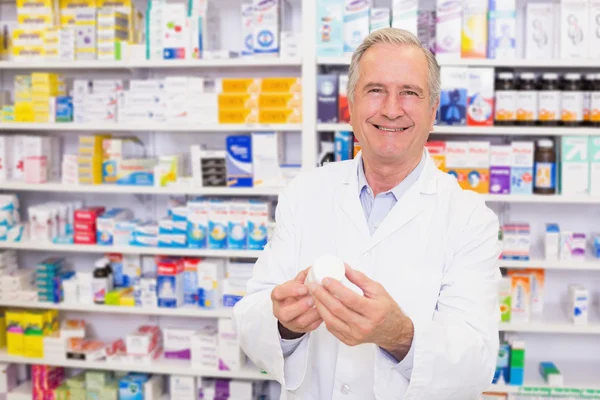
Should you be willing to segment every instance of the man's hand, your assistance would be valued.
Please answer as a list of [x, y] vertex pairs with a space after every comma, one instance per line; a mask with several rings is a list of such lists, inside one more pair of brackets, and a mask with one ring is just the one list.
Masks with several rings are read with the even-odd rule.
[[280, 334], [283, 339], [294, 339], [302, 336], [304, 333], [314, 331], [323, 322], [319, 314], [314, 306], [314, 301], [307, 288], [304, 284], [309, 269], [305, 269], [298, 274], [295, 279], [289, 281], [275, 287], [271, 294], [271, 299], [273, 303], [273, 313], [279, 322], [279, 328]]
[[323, 286], [316, 284], [309, 284], [310, 291], [315, 299], [316, 307], [328, 330], [341, 341], [347, 345], [352, 346], [364, 343], [373, 343], [392, 354], [399, 361], [403, 360], [411, 346], [414, 333], [414, 327], [410, 318], [405, 315], [397, 304], [381, 284], [370, 279], [362, 273], [353, 269], [346, 265], [346, 278], [363, 290], [364, 296], [357, 294], [338, 281], [328, 278], [324, 279]]

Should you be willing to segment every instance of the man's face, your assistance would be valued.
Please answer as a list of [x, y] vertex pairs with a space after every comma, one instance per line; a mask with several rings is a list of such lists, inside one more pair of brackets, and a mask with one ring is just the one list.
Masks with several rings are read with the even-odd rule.
[[359, 65], [359, 78], [355, 88], [353, 101], [350, 105], [351, 125], [362, 147], [364, 157], [375, 162], [387, 164], [405, 160], [418, 159], [434, 123], [437, 104], [430, 105], [430, 94], [428, 89], [426, 57], [418, 47], [409, 45], [376, 44], [364, 53]]

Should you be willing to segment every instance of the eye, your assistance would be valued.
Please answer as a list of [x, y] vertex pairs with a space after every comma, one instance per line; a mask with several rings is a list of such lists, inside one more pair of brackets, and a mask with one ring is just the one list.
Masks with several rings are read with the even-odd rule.
[[412, 91], [404, 91], [403, 94], [411, 95], [411, 96], [415, 95], [413, 96], [418, 96], [418, 94], [416, 92]]
[[374, 89], [370, 89], [369, 92], [370, 93], [382, 93], [382, 89], [376, 88], [372, 88]]

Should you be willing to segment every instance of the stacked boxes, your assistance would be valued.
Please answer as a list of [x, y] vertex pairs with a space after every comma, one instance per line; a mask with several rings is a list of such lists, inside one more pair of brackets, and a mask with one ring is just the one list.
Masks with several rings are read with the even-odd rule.
[[103, 145], [104, 140], [110, 138], [110, 135], [96, 135], [92, 136], [80, 136], [79, 140], [78, 165], [78, 175], [80, 184], [101, 184], [103, 180], [103, 167], [105, 159]]
[[48, 258], [36, 265], [36, 284], [38, 296], [38, 301], [45, 302], [59, 303], [62, 299], [61, 292], [61, 276], [64, 270], [65, 262], [65, 258]]
[[191, 361], [192, 367], [201, 369], [204, 368], [216, 370], [219, 366], [218, 359], [218, 327], [211, 324], [206, 324], [193, 335], [192, 335], [190, 340], [191, 352]]
[[218, 97], [219, 117], [219, 123], [240, 123], [244, 124], [259, 123], [270, 124], [301, 123], [302, 119], [301, 78], [272, 78], [254, 79], [236, 78], [234, 79], [221, 79], [220, 84], [220, 93]]
[[35, 118], [34, 119], [34, 114], [32, 88], [32, 79], [31, 75], [16, 75], [14, 79], [14, 118], [15, 122], [33, 122]]
[[74, 221], [74, 244], [97, 244], [97, 218], [105, 211], [104, 207], [86, 207], [75, 210]]
[[111, 8], [102, 8], [98, 10], [97, 21], [97, 60], [112, 60], [119, 61], [123, 59], [123, 51], [129, 37], [129, 23], [127, 15]]
[[97, 47], [97, 33], [96, 8], [89, 7], [91, 8], [78, 8], [75, 17], [75, 35], [76, 39], [75, 44], [75, 56], [76, 60], [92, 60], [96, 59]]
[[16, 269], [13, 271], [4, 273], [0, 275], [0, 298], [7, 301], [15, 301], [19, 300], [26, 301], [35, 301], [36, 298], [34, 286], [35, 276], [32, 270], [24, 270]]
[[154, 121], [161, 122], [165, 120], [166, 114], [167, 95], [164, 89], [165, 84], [163, 80], [153, 79], [148, 80], [130, 80], [130, 91], [124, 91], [119, 94], [118, 107], [118, 118], [120, 122]]
[[54, 4], [51, 0], [39, 0], [33, 1], [19, 0], [16, 4], [17, 22], [20, 28], [13, 31], [13, 47], [12, 54], [14, 60], [31, 60], [42, 59], [46, 54], [44, 39], [45, 39], [47, 29], [55, 26], [57, 19]]
[[117, 208], [109, 209], [97, 217], [96, 222], [96, 243], [100, 245], [105, 245], [109, 246], [114, 244], [114, 240], [116, 233], [116, 226], [121, 221], [132, 219], [132, 213], [130, 210]]
[[523, 385], [524, 376], [525, 360], [525, 342], [521, 341], [513, 340], [511, 343], [511, 349], [509, 366], [510, 374], [509, 384], [519, 386]]
[[31, 369], [32, 381], [33, 386], [32, 399], [36, 400], [49, 398], [54, 396], [54, 392], [61, 384], [65, 377], [65, 372], [63, 367], [54, 367], [43, 365], [33, 365]]

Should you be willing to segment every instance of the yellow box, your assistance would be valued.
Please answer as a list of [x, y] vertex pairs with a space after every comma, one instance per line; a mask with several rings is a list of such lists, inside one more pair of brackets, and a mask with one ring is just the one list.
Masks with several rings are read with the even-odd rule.
[[293, 77], [283, 77], [279, 78], [263, 78], [261, 85], [261, 93], [301, 93], [302, 89], [301, 78]]
[[75, 14], [61, 14], [60, 19], [60, 26], [61, 28], [68, 27], [74, 27], [76, 21]]
[[4, 316], [0, 314], [0, 349], [2, 349], [6, 347], [6, 321]]
[[46, 9], [53, 10], [54, 8], [54, 0], [16, 0], [16, 7], [19, 9], [35, 9], [42, 10]]
[[258, 97], [258, 107], [262, 109], [263, 108], [293, 108], [300, 109], [302, 105], [302, 98], [300, 94], [296, 93], [279, 94], [277, 93], [261, 93]]
[[45, 39], [45, 29], [30, 29], [18, 28], [12, 31], [12, 39], [13, 45], [18, 47], [35, 46], [43, 46]]
[[13, 58], [17, 59], [16, 60], [24, 58], [30, 59], [31, 58], [38, 59], [38, 57], [41, 61], [45, 54], [45, 50], [44, 46], [13, 46], [12, 51]]
[[218, 95], [218, 105], [219, 109], [237, 109], [246, 108], [250, 109], [258, 107], [258, 98], [256, 94], [241, 93], [222, 93]]
[[25, 334], [23, 338], [23, 344], [24, 352], [23, 356], [31, 358], [43, 358], [44, 354], [43, 335], [39, 334], [35, 334], [29, 335]]
[[282, 108], [280, 109], [259, 109], [259, 115], [258, 122], [262, 124], [286, 124], [288, 123], [292, 124], [302, 123], [302, 112], [300, 109]]
[[50, 113], [53, 109], [48, 102], [44, 103], [33, 103], [33, 110], [34, 114], [46, 114]]
[[79, 152], [81, 153], [83, 149], [85, 154], [91, 154], [103, 155], [103, 142], [105, 139], [109, 139], [113, 136], [109, 134], [101, 134], [103, 135], [81, 136], [79, 138]]
[[31, 74], [31, 81], [32, 85], [40, 85], [55, 84], [59, 81], [58, 80], [59, 75], [55, 73], [43, 73], [35, 72]]
[[36, 113], [33, 118], [33, 121], [30, 122], [41, 123], [54, 122], [55, 118], [54, 114], [48, 113]]
[[24, 318], [24, 314], [22, 311], [14, 310], [7, 310], [5, 314], [6, 326], [7, 335], [6, 333], [7, 350], [8, 354], [19, 356], [23, 354]]
[[261, 79], [247, 78], [224, 78], [221, 82], [221, 93], [259, 93], [261, 89]]
[[479, 10], [469, 10], [468, 8], [464, 11], [463, 18], [463, 22], [461, 44], [461, 56], [464, 58], [486, 58], [487, 48], [488, 23], [487, 12], [486, 8]]
[[17, 16], [17, 22], [19, 26], [24, 26], [28, 28], [46, 28], [54, 26], [54, 16], [51, 14], [42, 14], [38, 15], [26, 14], [22, 14]]
[[33, 108], [33, 103], [31, 102], [17, 102], [19, 103], [15, 103], [15, 114], [32, 114], [34, 113]]
[[241, 108], [239, 109], [219, 109], [219, 123], [224, 124], [245, 124], [258, 123], [258, 109]]

